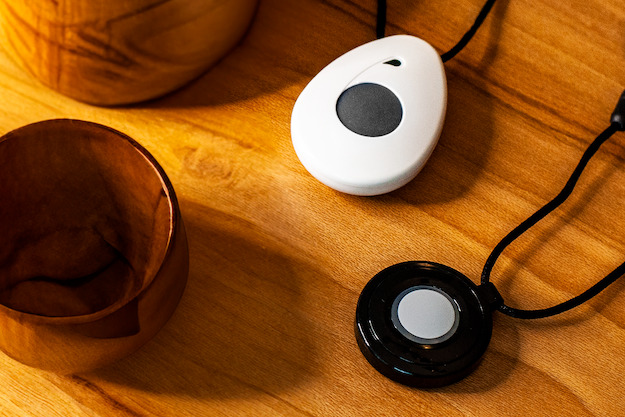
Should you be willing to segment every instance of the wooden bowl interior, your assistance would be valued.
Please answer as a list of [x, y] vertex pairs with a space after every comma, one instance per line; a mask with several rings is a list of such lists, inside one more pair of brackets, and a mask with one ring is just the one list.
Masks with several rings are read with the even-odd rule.
[[157, 273], [166, 253], [172, 229], [172, 209], [168, 191], [154, 165], [129, 139], [115, 131], [91, 123], [66, 120], [56, 120], [30, 125], [10, 133], [0, 140], [0, 192], [3, 202], [0, 207], [0, 303], [14, 310], [49, 317], [81, 316], [119, 307], [138, 294]]

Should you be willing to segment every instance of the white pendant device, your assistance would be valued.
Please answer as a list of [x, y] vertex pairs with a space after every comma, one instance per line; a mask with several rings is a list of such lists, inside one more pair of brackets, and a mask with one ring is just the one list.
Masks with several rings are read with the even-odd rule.
[[346, 53], [325, 67], [304, 89], [294, 105], [291, 121], [291, 132], [294, 149], [303, 166], [321, 182], [339, 191], [355, 195], [370, 196], [390, 192], [406, 184], [416, 176], [431, 155], [441, 133], [445, 116], [447, 96], [446, 82], [443, 64], [439, 55], [433, 47], [421, 39], [407, 35], [395, 35], [369, 42]]

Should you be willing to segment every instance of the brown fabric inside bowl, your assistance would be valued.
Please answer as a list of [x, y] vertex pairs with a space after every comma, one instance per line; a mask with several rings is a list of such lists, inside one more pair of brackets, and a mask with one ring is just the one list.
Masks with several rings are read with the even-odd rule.
[[5, 135], [0, 144], [0, 237], [0, 303], [15, 310], [50, 317], [86, 315], [97, 312], [123, 300], [128, 301], [147, 285], [157, 272], [165, 255], [171, 231], [171, 209], [167, 193], [155, 168], [129, 139], [117, 132], [91, 123], [68, 120], [54, 120], [30, 125]]

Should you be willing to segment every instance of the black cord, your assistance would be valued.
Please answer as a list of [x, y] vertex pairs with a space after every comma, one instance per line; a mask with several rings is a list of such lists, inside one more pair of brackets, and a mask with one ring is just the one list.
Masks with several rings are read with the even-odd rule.
[[376, 21], [376, 33], [377, 39], [383, 38], [385, 36], [386, 16], [386, 0], [378, 0], [377, 16]]
[[487, 16], [495, 2], [495, 0], [487, 0], [471, 27], [454, 47], [453, 47], [447, 52], [441, 55], [442, 62], [446, 62], [454, 57], [465, 47], [477, 31]]
[[[481, 279], [482, 285], [489, 284], [490, 275], [497, 260], [505, 248], [534, 225], [558, 207], [570, 196], [589, 161], [599, 149], [602, 144], [618, 131], [625, 131], [625, 92], [623, 92], [611, 117], [611, 125], [607, 128], [591, 143], [582, 156], [577, 166], [562, 190], [557, 196], [537, 211], [503, 238], [490, 254], [483, 268]], [[548, 308], [532, 310], [517, 309], [506, 305], [500, 297], [501, 303], [497, 306], [498, 310], [507, 315], [518, 318], [527, 319], [533, 319], [549, 317], [562, 313], [580, 305], [597, 295], [620, 277], [625, 274], [625, 262], [583, 293], [560, 304]], [[441, 56], [442, 61], [446, 62], [454, 57], [468, 44], [483, 22], [494, 5], [495, 0], [487, 0], [470, 28], [455, 46]], [[378, 39], [384, 37], [386, 21], [386, 0], [378, 0], [376, 31]]]
[[[570, 196], [589, 161], [599, 149], [602, 144], [618, 131], [625, 131], [625, 92], [622, 93], [611, 119], [611, 125], [602, 132], [587, 148], [569, 179], [558, 195], [505, 236], [493, 250], [489, 256], [483, 268], [481, 279], [482, 284], [489, 283], [491, 272], [498, 258], [506, 247], [530, 228], [558, 207]], [[534, 319], [547, 317], [562, 313], [580, 305], [594, 297], [624, 274], [625, 274], [625, 262], [605, 277], [581, 294], [553, 307], [534, 310], [525, 310], [513, 308], [506, 305], [502, 301], [497, 309], [503, 313], [513, 317], [525, 319]]]
[[[495, 0], [487, 0], [471, 27], [454, 47], [453, 47], [447, 52], [442, 54], [441, 58], [443, 62], [446, 62], [454, 57], [465, 47], [477, 31], [487, 16], [495, 2]], [[379, 39], [385, 36], [386, 17], [386, 0], [378, 0], [378, 4], [376, 22], [376, 37]]]

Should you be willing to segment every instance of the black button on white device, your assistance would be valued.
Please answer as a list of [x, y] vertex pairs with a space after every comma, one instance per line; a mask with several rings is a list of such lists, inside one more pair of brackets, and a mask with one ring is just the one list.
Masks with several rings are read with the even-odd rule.
[[358, 301], [355, 326], [357, 342], [363, 354], [373, 367], [389, 378], [406, 385], [418, 387], [438, 387], [453, 383], [468, 375], [478, 364], [490, 341], [492, 330], [491, 306], [495, 297], [491, 285], [478, 286], [461, 273], [451, 268], [437, 263], [412, 261], [398, 264], [385, 269], [372, 278], [363, 290]]
[[336, 109], [338, 117], [342, 124], [350, 130], [362, 136], [375, 137], [386, 135], [394, 131], [399, 125], [403, 116], [403, 112], [401, 103], [397, 96], [388, 88], [376, 83], [360, 83], [344, 90], [337, 101]]

